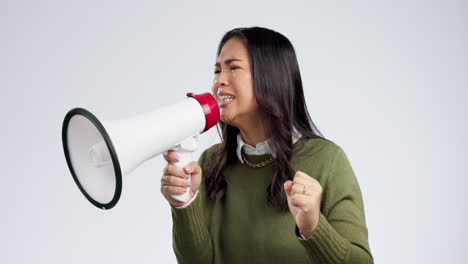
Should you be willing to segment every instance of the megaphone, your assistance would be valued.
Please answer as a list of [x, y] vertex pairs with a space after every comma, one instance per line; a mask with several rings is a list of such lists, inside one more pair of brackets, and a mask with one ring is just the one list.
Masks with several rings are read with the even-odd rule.
[[[95, 206], [102, 209], [109, 209], [115, 206], [120, 199], [122, 188], [122, 177], [127, 175], [144, 162], [170, 149], [178, 150], [179, 160], [176, 165], [183, 166], [192, 160], [191, 156], [197, 147], [197, 137], [218, 123], [220, 116], [220, 110], [216, 100], [210, 93], [198, 94], [188, 93], [184, 100], [151, 111], [127, 118], [115, 120], [100, 120], [90, 112], [82, 108], [75, 108], [69, 111], [64, 118], [62, 130], [62, 140], [64, 152], [69, 169], [74, 180], [83, 195]], [[171, 196], [176, 200], [185, 202], [189, 200], [189, 186], [184, 194]]]

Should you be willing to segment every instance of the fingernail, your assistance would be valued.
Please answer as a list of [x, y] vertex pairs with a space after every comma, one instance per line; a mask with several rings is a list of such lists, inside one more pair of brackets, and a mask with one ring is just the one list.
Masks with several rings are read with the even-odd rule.
[[173, 163], [174, 162], [179, 162], [179, 156], [176, 151], [172, 156]]
[[184, 168], [187, 173], [191, 173], [192, 169], [190, 166], [184, 166]]

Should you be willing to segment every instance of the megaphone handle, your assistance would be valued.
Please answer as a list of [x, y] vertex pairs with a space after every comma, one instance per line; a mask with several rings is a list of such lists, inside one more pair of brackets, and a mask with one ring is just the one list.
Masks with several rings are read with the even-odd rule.
[[[179, 159], [179, 162], [175, 163], [176, 166], [182, 167], [186, 165], [192, 161], [192, 151], [181, 151], [177, 150], [178, 155]], [[177, 195], [175, 194], [170, 196], [176, 200], [183, 202], [188, 202], [190, 197], [190, 187], [187, 187], [186, 192], [183, 194]], [[191, 175], [189, 175], [188, 181], [191, 182]]]

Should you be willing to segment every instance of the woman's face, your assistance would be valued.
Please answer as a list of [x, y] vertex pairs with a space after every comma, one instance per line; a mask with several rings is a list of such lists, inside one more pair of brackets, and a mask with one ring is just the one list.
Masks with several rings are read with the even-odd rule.
[[222, 48], [215, 64], [215, 73], [213, 87], [213, 92], [220, 106], [221, 112], [221, 121], [237, 127], [241, 127], [250, 122], [254, 122], [259, 115], [259, 107], [256, 100], [249, 56], [248, 51], [243, 41], [239, 38], [233, 37], [226, 42]]

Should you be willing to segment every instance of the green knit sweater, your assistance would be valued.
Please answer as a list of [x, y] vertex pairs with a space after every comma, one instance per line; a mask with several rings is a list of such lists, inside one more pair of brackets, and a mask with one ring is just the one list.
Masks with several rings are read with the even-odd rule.
[[[374, 263], [370, 250], [362, 197], [359, 185], [351, 166], [343, 149], [335, 144], [319, 138], [309, 139], [302, 137], [293, 146], [295, 152], [290, 163], [295, 171], [299, 170], [315, 178], [322, 186], [321, 214], [317, 228], [308, 240], [299, 240], [297, 227], [291, 213], [268, 206], [266, 189], [272, 182], [272, 164], [259, 168], [254, 168], [242, 163], [238, 160], [223, 171], [227, 184], [227, 192], [221, 201], [208, 200], [203, 176], [198, 195], [192, 203], [184, 208], [171, 207], [173, 222], [173, 248], [179, 263], [201, 264], [218, 263], [228, 264], [233, 263], [338, 263], [360, 264]], [[198, 160], [202, 170], [211, 159], [216, 149], [221, 144], [216, 144], [204, 151]], [[266, 155], [245, 155], [251, 162], [260, 162], [272, 156]]]

